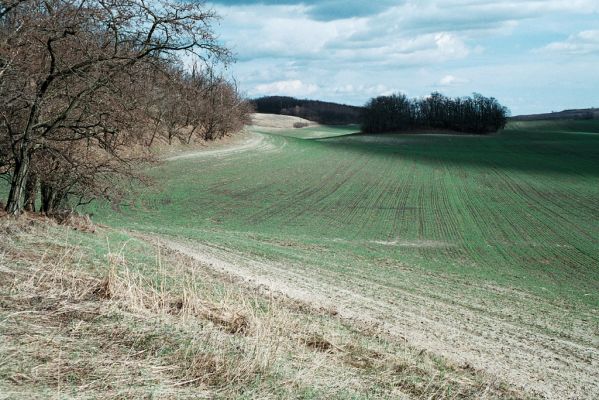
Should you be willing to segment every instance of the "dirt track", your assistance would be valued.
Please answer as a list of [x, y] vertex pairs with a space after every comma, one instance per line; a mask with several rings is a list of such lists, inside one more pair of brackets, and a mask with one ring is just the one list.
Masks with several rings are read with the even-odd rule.
[[484, 312], [479, 312], [451, 302], [396, 289], [391, 292], [386, 287], [362, 289], [353, 286], [351, 279], [340, 284], [337, 277], [320, 276], [310, 277], [307, 270], [302, 271], [300, 266], [288, 266], [252, 259], [224, 248], [196, 243], [186, 243], [169, 239], [157, 239], [161, 245], [195, 259], [218, 271], [229, 274], [254, 287], [276, 292], [318, 308], [333, 310], [341, 317], [359, 324], [375, 326], [418, 348], [443, 356], [460, 365], [468, 365], [496, 376], [535, 396], [550, 399], [563, 399], [596, 398], [599, 394], [599, 382], [597, 378], [599, 351], [594, 338], [582, 336], [570, 339], [560, 338], [525, 326], [504, 321]]
[[164, 161], [172, 161], [196, 158], [207, 158], [211, 157], [218, 158], [233, 155], [253, 149], [255, 150], [266, 151], [274, 148], [273, 144], [268, 142], [264, 135], [260, 135], [255, 133], [247, 132], [243, 139], [225, 147], [209, 150], [198, 150], [164, 158]]

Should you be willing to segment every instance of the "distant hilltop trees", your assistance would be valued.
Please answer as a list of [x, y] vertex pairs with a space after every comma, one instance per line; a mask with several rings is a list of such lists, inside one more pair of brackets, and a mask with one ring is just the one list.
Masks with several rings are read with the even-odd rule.
[[509, 119], [516, 121], [525, 121], [548, 120], [586, 120], [599, 119], [599, 108], [589, 108], [587, 109], [575, 109], [565, 110], [557, 112], [545, 113], [541, 114], [523, 115], [516, 116]]
[[378, 133], [403, 131], [417, 129], [430, 129], [451, 130], [460, 132], [482, 134], [493, 133], [505, 127], [510, 111], [494, 98], [488, 98], [478, 94], [468, 97], [449, 98], [435, 91], [428, 97], [417, 99], [409, 99], [403, 94], [395, 94], [388, 96], [381, 96], [371, 99], [365, 106], [363, 116], [362, 131], [366, 133]]
[[256, 112], [261, 113], [285, 115], [300, 117], [323, 124], [334, 125], [359, 124], [361, 120], [363, 108], [359, 107], [314, 100], [302, 100], [291, 97], [277, 96], [269, 96], [255, 99], [251, 101], [255, 108]]

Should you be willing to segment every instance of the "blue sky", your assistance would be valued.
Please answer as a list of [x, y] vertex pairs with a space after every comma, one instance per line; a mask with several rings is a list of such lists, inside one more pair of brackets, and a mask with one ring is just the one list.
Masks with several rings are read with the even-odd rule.
[[496, 97], [516, 114], [543, 112], [568, 108], [599, 107], [599, 0], [330, 0], [326, 1], [254, 0], [221, 1], [212, 0], [210, 4], [222, 17], [218, 30], [222, 41], [234, 51], [238, 61], [229, 68], [242, 90], [250, 97], [265, 95], [288, 95], [362, 105], [372, 96], [401, 91], [412, 97], [424, 96], [435, 90], [453, 96], [470, 95], [473, 91]]

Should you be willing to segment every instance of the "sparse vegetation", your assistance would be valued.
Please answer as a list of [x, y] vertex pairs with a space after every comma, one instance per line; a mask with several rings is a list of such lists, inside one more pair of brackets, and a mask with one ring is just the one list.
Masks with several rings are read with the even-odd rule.
[[79, 234], [68, 227], [59, 227], [38, 218], [33, 220], [22, 219], [18, 224], [4, 220], [0, 227], [3, 233], [10, 229], [10, 239], [0, 243], [0, 393], [9, 398], [45, 398], [59, 396], [79, 398], [198, 398], [387, 398], [391, 397], [452, 399], [461, 398], [521, 398], [519, 394], [480, 372], [454, 365], [395, 341], [383, 332], [370, 328], [359, 328], [318, 309], [266, 292], [260, 294], [190, 258], [102, 228], [93, 236]]
[[[248, 281], [250, 286], [284, 292], [298, 301], [317, 304], [354, 323], [382, 327], [401, 341], [431, 349], [449, 359], [467, 360], [476, 369], [491, 368], [515, 387], [527, 387], [527, 393], [558, 397], [565, 393], [597, 393], [589, 357], [596, 353], [594, 328], [597, 323], [597, 236], [596, 181], [597, 124], [590, 121], [512, 123], [501, 135], [485, 136], [419, 134], [352, 134], [352, 128], [317, 127], [276, 131], [257, 128], [249, 135], [252, 145], [222, 151], [190, 154], [153, 169], [151, 173], [159, 186], [133, 194], [117, 214], [109, 205], [96, 204], [86, 209], [101, 223], [164, 238], [178, 250]], [[578, 365], [575, 379], [566, 365]], [[534, 380], [541, 373], [545, 381]]]
[[[248, 134], [259, 139], [241, 152], [232, 147], [176, 157], [151, 173], [161, 186], [133, 194], [119, 211], [98, 203], [88, 207], [96, 220], [115, 228], [97, 227], [84, 220], [65, 220], [66, 227], [30, 219], [2, 220], [0, 251], [0, 360], [0, 391], [14, 397], [35, 398], [82, 391], [103, 398], [154, 396], [244, 398], [527, 398], [583, 390], [586, 394], [596, 392], [588, 360], [594, 353], [592, 327], [596, 325], [595, 217], [591, 202], [596, 188], [584, 179], [594, 180], [594, 159], [583, 156], [595, 150], [596, 136], [579, 131], [595, 132], [589, 121], [562, 123], [517, 123], [500, 136], [479, 137], [420, 135], [348, 135], [352, 130], [326, 127]], [[566, 234], [546, 229], [553, 217], [529, 204], [558, 207], [577, 228]], [[440, 200], [421, 196], [444, 181], [450, 193]], [[469, 213], [457, 219], [447, 212], [455, 202], [466, 202]], [[552, 148], [567, 149], [571, 163], [555, 163]], [[313, 187], [315, 180], [324, 184], [301, 202], [293, 193]], [[577, 387], [569, 386], [570, 372], [562, 366], [577, 362]], [[529, 191], [490, 190], [506, 180]], [[528, 377], [539, 372], [552, 381], [535, 385]], [[546, 202], [544, 184], [552, 186], [551, 204]], [[361, 191], [377, 175], [379, 187]], [[541, 154], [522, 143], [535, 143], [546, 150]], [[400, 197], [388, 187], [411, 188]], [[349, 168], [357, 162], [369, 164], [370, 168]], [[567, 205], [574, 201], [579, 205], [576, 213]], [[346, 184], [335, 196], [340, 179]], [[485, 373], [491, 362], [494, 375]], [[513, 162], [530, 160], [534, 165]]]

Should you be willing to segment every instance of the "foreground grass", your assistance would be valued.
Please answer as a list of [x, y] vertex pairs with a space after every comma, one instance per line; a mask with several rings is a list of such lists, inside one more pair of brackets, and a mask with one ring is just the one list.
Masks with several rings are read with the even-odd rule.
[[152, 246], [136, 238], [105, 228], [85, 233], [38, 219], [20, 221], [0, 220], [0, 399], [53, 398], [439, 398], [518, 398], [522, 396], [467, 365], [454, 365], [426, 352], [419, 351], [373, 327], [358, 326], [336, 317], [334, 312], [251, 289], [183, 255]]

